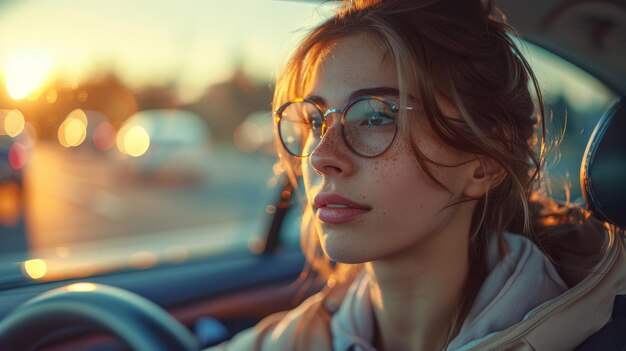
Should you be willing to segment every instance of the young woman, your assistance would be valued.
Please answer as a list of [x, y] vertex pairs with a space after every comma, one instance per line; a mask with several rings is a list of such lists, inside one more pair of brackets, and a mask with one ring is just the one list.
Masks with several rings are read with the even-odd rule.
[[[623, 257], [622, 244], [612, 241], [612, 231], [587, 216], [581, 209], [540, 205], [537, 194], [545, 142], [537, 138], [536, 129], [543, 129], [541, 96], [534, 75], [511, 38], [509, 26], [492, 18], [493, 9], [477, 0], [348, 1], [336, 15], [312, 31], [295, 51], [278, 80], [274, 101], [277, 137], [282, 161], [293, 182], [302, 175], [306, 200], [303, 222], [303, 247], [312, 269], [328, 277], [328, 287], [293, 310], [268, 317], [257, 326], [220, 347], [231, 350], [474, 350], [497, 349], [536, 350], [570, 350], [609, 320], [612, 299], [600, 286], [612, 286], [621, 276], [605, 274], [607, 257]], [[594, 284], [589, 283], [588, 272], [598, 273]]]

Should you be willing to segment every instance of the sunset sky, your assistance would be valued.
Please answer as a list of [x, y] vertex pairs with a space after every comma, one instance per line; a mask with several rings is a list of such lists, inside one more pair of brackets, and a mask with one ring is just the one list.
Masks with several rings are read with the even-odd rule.
[[[71, 85], [77, 85], [94, 73], [113, 71], [131, 87], [170, 84], [174, 86], [182, 100], [191, 101], [199, 96], [206, 86], [229, 77], [235, 67], [242, 66], [251, 77], [272, 82], [277, 67], [299, 38], [313, 25], [332, 13], [333, 5], [321, 5], [315, 2], [264, 0], [162, 0], [103, 0], [23, 0], [9, 2], [0, 7], [0, 79], [4, 80], [9, 94], [15, 98], [22, 98], [47, 82], [59, 78]], [[535, 63], [536, 73], [547, 90], [568, 97], [571, 103], [581, 107], [598, 100], [598, 93], [605, 94], [603, 88], [567, 66], [562, 65], [547, 56], [535, 52], [528, 58]]]
[[276, 66], [306, 29], [331, 11], [329, 6], [300, 2], [252, 0], [223, 1], [211, 0], [160, 1], [140, 0], [77, 1], [69, 0], [31, 0], [10, 3], [0, 8], [0, 64], [8, 86], [11, 79], [20, 82], [21, 87], [15, 87], [15, 95], [54, 77], [61, 77], [71, 83], [79, 83], [95, 71], [112, 70], [131, 86], [174, 82], [185, 95], [194, 95], [208, 84], [227, 78], [235, 65], [242, 65], [248, 74], [261, 79], [272, 79]]

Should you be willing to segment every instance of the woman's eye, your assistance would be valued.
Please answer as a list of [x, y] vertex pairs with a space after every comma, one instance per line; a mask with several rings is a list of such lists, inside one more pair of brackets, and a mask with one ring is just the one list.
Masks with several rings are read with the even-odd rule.
[[311, 117], [313, 118], [308, 118], [307, 120], [310, 127], [310, 128], [315, 129], [319, 129], [323, 123], [322, 119], [321, 118], [317, 118]]
[[322, 132], [323, 125], [323, 121], [321, 118], [317, 117], [310, 117], [306, 119], [307, 121], [306, 125], [309, 130], [309, 132], [318, 137], [321, 136]]
[[385, 114], [374, 113], [367, 118], [366, 117], [362, 123], [363, 126], [372, 127], [380, 127], [385, 126], [389, 124], [394, 123], [394, 118], [390, 116], [384, 115]]

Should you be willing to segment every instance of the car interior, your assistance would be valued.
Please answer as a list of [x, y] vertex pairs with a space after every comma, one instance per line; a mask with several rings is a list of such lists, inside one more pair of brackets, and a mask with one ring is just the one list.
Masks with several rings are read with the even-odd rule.
[[[613, 106], [602, 118], [596, 127], [588, 144], [581, 166], [581, 183], [588, 208], [596, 217], [622, 228], [626, 225], [626, 212], [619, 202], [626, 189], [625, 175], [626, 168], [625, 153], [626, 147], [623, 140], [619, 135], [621, 128], [626, 127], [625, 122], [626, 111], [623, 98]], [[623, 332], [626, 327], [626, 295], [616, 295], [613, 307], [612, 320], [602, 329], [590, 337], [577, 348], [577, 350], [622, 349], [626, 346], [626, 337]], [[609, 160], [622, 165], [616, 169], [608, 166]]]
[[[3, 261], [0, 270], [0, 345], [3, 350], [185, 350], [198, 350], [228, 340], [240, 331], [253, 326], [269, 314], [293, 308], [306, 298], [324, 287], [326, 283], [307, 270], [304, 257], [299, 248], [299, 217], [302, 195], [285, 178], [275, 177], [266, 191], [274, 196], [265, 208], [262, 227], [252, 240], [245, 238], [242, 250], [229, 250], [172, 264], [160, 264], [114, 270], [60, 279], [42, 280], [25, 278], [23, 260]], [[513, 0], [499, 0], [495, 5], [527, 41], [562, 57], [598, 79], [612, 90], [615, 98], [601, 116], [596, 116], [582, 158], [575, 160], [580, 170], [580, 191], [586, 207], [598, 218], [621, 228], [626, 228], [626, 208], [621, 202], [626, 191], [626, 141], [623, 135], [626, 130], [626, 44], [626, 3], [622, 1], [605, 1], [550, 0], [522, 2]], [[616, 295], [612, 320], [580, 345], [576, 350], [626, 350], [626, 295]], [[320, 1], [303, 1], [315, 5]]]

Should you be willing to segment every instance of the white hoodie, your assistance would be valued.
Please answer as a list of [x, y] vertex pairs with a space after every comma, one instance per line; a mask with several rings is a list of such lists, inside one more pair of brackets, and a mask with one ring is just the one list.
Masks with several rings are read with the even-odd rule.
[[[490, 255], [488, 261], [488, 274], [459, 333], [450, 343], [447, 350], [466, 350], [494, 333], [505, 329], [521, 321], [530, 315], [536, 307], [566, 291], [567, 287], [554, 268], [541, 251], [529, 240], [519, 235], [505, 234], [505, 239], [510, 252], [498, 262], [497, 249], [494, 239], [490, 248]], [[333, 340], [333, 350], [338, 351], [372, 351], [376, 349], [371, 345], [374, 327], [373, 311], [369, 294], [372, 278], [364, 269], [352, 285], [338, 311], [332, 318], [331, 329]]]

